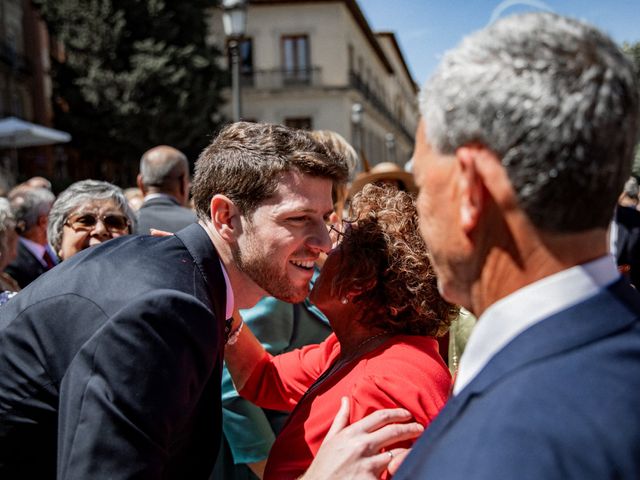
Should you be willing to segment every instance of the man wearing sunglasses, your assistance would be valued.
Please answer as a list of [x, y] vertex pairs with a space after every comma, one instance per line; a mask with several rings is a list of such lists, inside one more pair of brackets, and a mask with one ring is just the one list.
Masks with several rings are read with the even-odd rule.
[[[248, 308], [266, 294], [294, 303], [306, 298], [315, 260], [332, 245], [326, 224], [332, 212], [331, 186], [346, 179], [345, 160], [303, 132], [276, 125], [237, 123], [224, 128], [197, 161], [193, 192], [198, 222], [168, 237], [123, 236], [77, 253], [0, 308], [0, 478], [15, 478], [208, 478], [215, 460], [221, 431], [220, 376], [225, 341], [234, 338], [228, 320], [234, 308]], [[65, 228], [81, 230], [93, 223], [117, 229], [117, 217], [82, 214], [68, 217]]]

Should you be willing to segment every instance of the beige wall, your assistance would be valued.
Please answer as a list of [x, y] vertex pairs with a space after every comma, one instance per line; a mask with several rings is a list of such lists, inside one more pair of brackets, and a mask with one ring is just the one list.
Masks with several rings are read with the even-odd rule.
[[[408, 78], [399, 60], [387, 45], [381, 45], [395, 72], [389, 72], [343, 1], [313, 3], [309, 2], [262, 5], [250, 5], [248, 13], [247, 32], [253, 43], [253, 71], [277, 70], [282, 66], [281, 39], [283, 35], [308, 34], [310, 51], [309, 65], [321, 69], [320, 81], [312, 86], [291, 86], [267, 88], [243, 88], [243, 118], [254, 120], [281, 123], [292, 117], [311, 117], [313, 129], [331, 129], [340, 133], [349, 141], [355, 140], [351, 119], [351, 106], [358, 101], [364, 106], [363, 127], [364, 132], [363, 145], [370, 163], [374, 164], [388, 159], [385, 143], [386, 133], [393, 133], [396, 140], [396, 160], [402, 164], [410, 158], [413, 141], [399, 132], [393, 123], [364, 98], [360, 92], [350, 86], [349, 50], [353, 52], [353, 69], [392, 113], [396, 113], [397, 105], [401, 104], [403, 126], [413, 135], [418, 118], [417, 101], [409, 95], [412, 79]], [[220, 11], [212, 9], [210, 19], [210, 41], [222, 47], [225, 43]], [[230, 106], [225, 113], [230, 116]], [[226, 56], [223, 60], [226, 67]]]

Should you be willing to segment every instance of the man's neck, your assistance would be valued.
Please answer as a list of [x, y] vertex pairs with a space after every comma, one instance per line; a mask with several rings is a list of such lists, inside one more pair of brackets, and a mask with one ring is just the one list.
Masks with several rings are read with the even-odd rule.
[[22, 237], [33, 242], [46, 247], [47, 243], [46, 231], [44, 232], [37, 228], [33, 228], [28, 231], [23, 233]]
[[563, 234], [532, 233], [526, 241], [511, 249], [501, 249], [495, 248], [488, 254], [480, 277], [471, 288], [470, 308], [476, 316], [480, 316], [490, 305], [524, 287], [544, 278], [577, 265], [599, 258], [607, 253], [606, 230], [602, 229], [577, 233]]
[[213, 244], [226, 271], [234, 293], [235, 306], [240, 309], [251, 308], [263, 297], [268, 294], [241, 271], [237, 266], [232, 254], [230, 246], [218, 234], [212, 226], [208, 223], [201, 220], [198, 223], [204, 228]]
[[157, 191], [153, 192], [148, 192], [145, 196], [143, 201], [146, 202], [153, 199], [158, 198], [168, 198], [173, 200], [177, 202], [181, 205], [179, 199], [174, 195], [170, 193], [164, 192], [160, 192]]

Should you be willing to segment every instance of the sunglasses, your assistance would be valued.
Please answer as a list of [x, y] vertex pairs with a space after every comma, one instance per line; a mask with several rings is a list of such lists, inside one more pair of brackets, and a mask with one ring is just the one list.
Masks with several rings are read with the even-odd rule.
[[75, 231], [92, 231], [100, 220], [105, 228], [107, 230], [111, 233], [121, 233], [129, 230], [130, 222], [126, 216], [117, 214], [112, 214], [100, 215], [93, 213], [79, 213], [69, 217], [65, 223], [68, 226]]

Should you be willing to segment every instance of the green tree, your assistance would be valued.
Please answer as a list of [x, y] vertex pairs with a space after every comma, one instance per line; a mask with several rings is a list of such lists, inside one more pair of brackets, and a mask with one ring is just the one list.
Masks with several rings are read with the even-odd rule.
[[193, 160], [210, 139], [212, 133], [221, 119], [217, 109], [221, 103], [219, 92], [228, 77], [218, 67], [218, 51], [207, 43], [206, 9], [216, 3], [208, 0], [34, 0], [54, 37], [64, 45], [64, 58], [60, 61], [54, 59], [52, 66], [53, 90], [56, 126], [73, 134], [73, 146], [78, 150], [83, 161], [96, 162], [92, 175], [130, 185], [141, 155], [146, 149], [159, 144], [169, 144], [183, 151]]
[[[624, 41], [622, 48], [625, 53], [630, 56], [634, 63], [639, 86], [640, 86], [640, 42], [630, 43]], [[632, 173], [636, 178], [640, 178], [640, 144], [636, 148], [636, 152], [635, 157], [632, 168]]]

